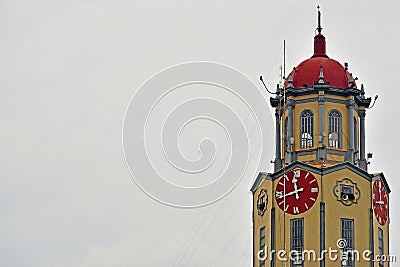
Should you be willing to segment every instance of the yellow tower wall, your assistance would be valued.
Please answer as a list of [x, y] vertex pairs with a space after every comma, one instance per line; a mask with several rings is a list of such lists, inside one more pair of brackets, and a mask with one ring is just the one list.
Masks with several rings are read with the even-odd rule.
[[[359, 174], [347, 168], [344, 168], [333, 172], [321, 175], [313, 173], [318, 182], [320, 191], [316, 202], [311, 209], [304, 213], [299, 215], [292, 215], [284, 213], [278, 206], [276, 202], [273, 194], [276, 184], [279, 180], [279, 176], [275, 181], [269, 180], [263, 180], [257, 189], [254, 194], [253, 216], [254, 224], [254, 266], [259, 266], [259, 262], [256, 253], [259, 249], [259, 231], [261, 227], [266, 226], [266, 235], [267, 253], [271, 253], [271, 209], [275, 208], [275, 250], [285, 250], [288, 254], [290, 251], [290, 220], [294, 218], [304, 218], [304, 249], [315, 251], [317, 259], [320, 257], [320, 202], [325, 203], [325, 249], [340, 250], [337, 246], [337, 241], [341, 238], [340, 225], [342, 218], [350, 219], [354, 219], [354, 249], [359, 251], [360, 262], [356, 262], [356, 266], [363, 267], [370, 267], [370, 262], [363, 259], [363, 252], [370, 250], [370, 237], [369, 233], [370, 225], [370, 216], [372, 188], [371, 186], [372, 182]], [[334, 189], [338, 181], [344, 178], [348, 178], [355, 184], [360, 193], [360, 197], [357, 202], [348, 207], [338, 200], [334, 193]], [[374, 254], [378, 255], [378, 227], [382, 228], [384, 232], [385, 250], [384, 254], [388, 255], [388, 221], [384, 227], [379, 224], [373, 215], [374, 241]], [[261, 189], [266, 189], [268, 193], [268, 201], [267, 208], [263, 216], [257, 215], [257, 197]], [[327, 254], [326, 256], [326, 266], [339, 266], [339, 260], [330, 262]], [[303, 266], [312, 267], [320, 266], [318, 259], [317, 261], [305, 262]], [[275, 254], [275, 266], [290, 266], [289, 262], [286, 263], [279, 261]], [[264, 266], [270, 266], [269, 257]], [[339, 251], [336, 255], [340, 257]], [[386, 262], [384, 266], [388, 266]]]

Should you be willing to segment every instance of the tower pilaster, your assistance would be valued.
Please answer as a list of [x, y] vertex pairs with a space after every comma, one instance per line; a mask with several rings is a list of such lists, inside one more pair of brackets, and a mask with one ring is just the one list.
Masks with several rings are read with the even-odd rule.
[[365, 121], [366, 111], [364, 110], [359, 110], [360, 126], [360, 156], [359, 167], [364, 170], [367, 171], [367, 161], [365, 157]]

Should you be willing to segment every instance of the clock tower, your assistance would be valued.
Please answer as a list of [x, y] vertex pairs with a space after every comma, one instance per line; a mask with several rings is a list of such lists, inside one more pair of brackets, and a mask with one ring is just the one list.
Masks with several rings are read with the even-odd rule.
[[275, 110], [276, 122], [276, 141], [274, 167], [274, 173], [260, 172], [251, 189], [253, 197], [253, 266], [285, 266], [300, 267], [347, 266], [373, 267], [389, 266], [389, 197], [390, 189], [383, 173], [368, 173], [369, 156], [365, 152], [365, 124], [366, 112], [371, 106], [372, 99], [365, 96], [364, 85], [357, 85], [357, 80], [349, 70], [347, 63], [342, 64], [329, 57], [326, 52], [326, 40], [323, 34], [318, 9], [318, 25], [314, 41], [314, 54], [292, 70], [281, 87], [277, 87], [276, 96], [270, 99], [270, 103]]

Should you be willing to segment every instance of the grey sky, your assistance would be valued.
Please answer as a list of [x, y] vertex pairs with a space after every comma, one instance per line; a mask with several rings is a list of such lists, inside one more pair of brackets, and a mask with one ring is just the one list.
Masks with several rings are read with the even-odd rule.
[[[398, 70], [400, 38], [398, 34], [398, 2], [392, 1], [383, 3], [376, 1], [258, 1], [251, 2], [224, 1], [173, 1], [4, 1], [0, 3], [0, 161], [0, 266], [172, 266], [179, 252], [184, 266], [236, 265], [249, 266], [251, 249], [251, 197], [249, 189], [255, 177], [246, 176], [234, 191], [216, 204], [202, 209], [185, 210], [168, 207], [149, 198], [133, 182], [124, 163], [121, 140], [122, 120], [131, 96], [146, 79], [166, 67], [187, 61], [206, 60], [230, 65], [247, 75], [258, 85], [258, 76], [262, 73], [271, 89], [277, 85], [283, 38], [287, 43], [287, 70], [311, 56], [316, 19], [316, 4], [321, 5], [323, 32], [327, 39], [327, 54], [342, 63], [349, 62], [349, 69], [364, 85], [368, 96], [380, 95], [376, 106], [367, 113], [367, 150], [375, 153], [369, 171], [383, 171], [392, 189], [390, 214], [391, 236], [391, 253], [400, 258], [400, 245], [392, 241], [400, 235], [400, 213], [396, 206], [400, 199], [400, 183], [397, 174], [399, 144], [397, 139], [400, 128], [398, 124]], [[262, 170], [271, 170], [268, 160]]]

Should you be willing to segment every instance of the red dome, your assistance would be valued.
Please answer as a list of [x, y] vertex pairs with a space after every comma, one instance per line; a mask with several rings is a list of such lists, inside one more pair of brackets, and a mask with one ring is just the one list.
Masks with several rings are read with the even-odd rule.
[[[326, 42], [325, 38], [321, 33], [322, 28], [320, 25], [320, 13], [318, 12], [319, 17], [318, 26], [318, 34], [314, 38], [314, 54], [311, 58], [306, 60], [301, 63], [289, 74], [288, 79], [292, 79], [294, 88], [309, 87], [314, 85], [314, 83], [319, 81], [321, 65], [323, 70], [324, 81], [325, 83], [329, 82], [330, 86], [344, 89], [349, 87], [350, 73], [337, 61], [329, 58], [326, 54]], [[285, 85], [287, 88], [288, 82], [286, 79]], [[356, 87], [355, 82], [352, 87]]]
[[[320, 66], [322, 65], [323, 72], [324, 78], [324, 83], [329, 82], [331, 86], [344, 89], [349, 87], [350, 74], [340, 63], [335, 60], [331, 59], [326, 56], [317, 56], [315, 55], [311, 58], [306, 60], [301, 63], [293, 70], [289, 76], [292, 75], [293, 87], [296, 88], [308, 86], [312, 86], [314, 82], [318, 82], [320, 74]], [[287, 85], [287, 79], [286, 81], [286, 87]]]

